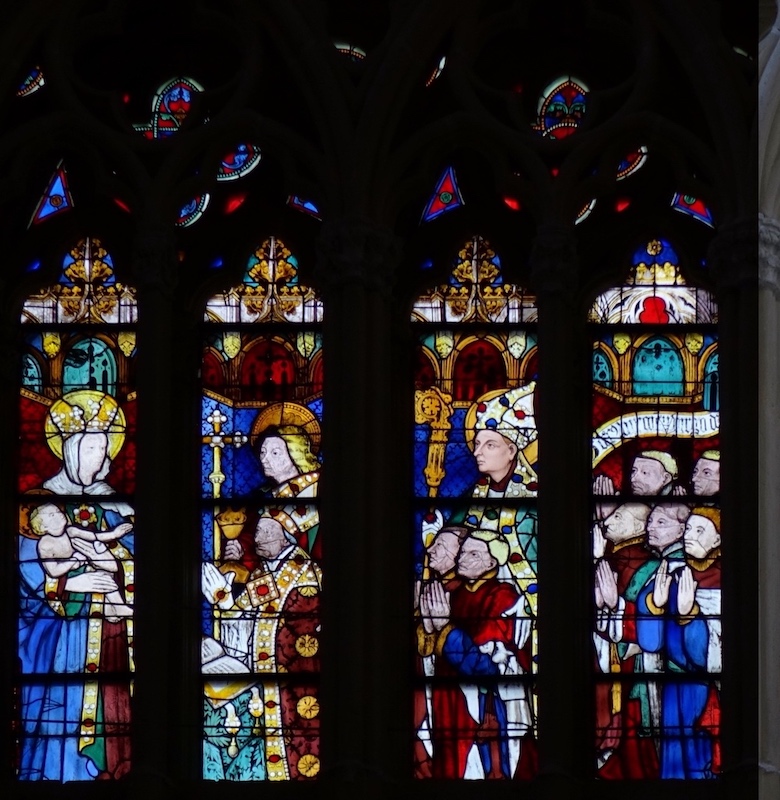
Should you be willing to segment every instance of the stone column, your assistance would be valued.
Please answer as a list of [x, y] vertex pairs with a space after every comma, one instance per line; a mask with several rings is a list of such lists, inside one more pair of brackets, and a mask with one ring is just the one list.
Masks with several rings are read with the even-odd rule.
[[780, 221], [760, 214], [759, 218], [758, 305], [759, 318], [758, 343], [758, 569], [759, 646], [757, 653], [759, 668], [759, 786], [761, 798], [780, 797], [780, 644], [780, 537], [777, 530], [777, 521], [780, 517], [780, 379]]
[[716, 279], [719, 310], [719, 347], [721, 454], [721, 492], [723, 552], [722, 604], [723, 624], [723, 672], [721, 689], [723, 777], [725, 785], [745, 788], [744, 781], [754, 778], [757, 754], [756, 717], [759, 665], [756, 657], [759, 620], [757, 564], [759, 560], [758, 511], [759, 488], [757, 411], [758, 407], [758, 351], [756, 226], [753, 220], [721, 229], [708, 248], [708, 261]]
[[408, 401], [409, 390], [393, 365], [391, 286], [401, 247], [391, 232], [363, 221], [344, 220], [324, 223], [318, 243], [317, 283], [322, 287], [325, 305], [323, 329], [325, 399], [323, 429], [324, 466], [321, 487], [324, 589], [322, 780], [354, 785], [356, 795], [364, 790], [376, 798], [383, 791], [384, 777], [404, 760], [397, 743], [412, 704], [399, 693], [409, 667], [404, 657], [406, 642], [401, 609], [409, 589], [408, 571], [400, 571], [398, 554], [407, 552], [409, 516], [399, 512], [408, 493], [408, 483], [398, 476], [408, 439], [399, 412]]
[[136, 492], [136, 547], [135, 654], [137, 674], [133, 701], [133, 768], [127, 797], [153, 800], [170, 796], [174, 766], [180, 762], [181, 722], [177, 699], [178, 686], [191, 669], [176, 646], [183, 616], [181, 571], [186, 559], [186, 546], [180, 534], [187, 526], [182, 521], [187, 503], [183, 499], [195, 496], [190, 486], [182, 485], [184, 458], [177, 460], [175, 419], [189, 420], [189, 415], [176, 413], [179, 390], [173, 373], [177, 357], [174, 345], [175, 315], [176, 258], [172, 233], [167, 228], [152, 226], [141, 229], [135, 241], [134, 272], [138, 295], [137, 372], [138, 414]]
[[[6, 462], [14, 463], [19, 445], [16, 437], [19, 421], [19, 385], [21, 373], [19, 338], [19, 310], [16, 293], [9, 292], [6, 280], [0, 277], [0, 353], [0, 413], [6, 423], [0, 426], [0, 453], [6, 454]], [[18, 536], [14, 534], [3, 536], [0, 545], [0, 570], [6, 590], [6, 599], [0, 612], [0, 630], [6, 631], [8, 653], [0, 662], [0, 683], [5, 689], [0, 709], [6, 722], [0, 735], [0, 745], [5, 753], [12, 753], [15, 745], [12, 729], [7, 720], [17, 720], [18, 710], [14, 705], [15, 662], [19, 607], [17, 566]], [[0, 518], [4, 531], [15, 532], [19, 526], [17, 498], [18, 492], [18, 475], [15, 469], [5, 471], [2, 480], [3, 490], [0, 494]], [[0, 787], [4, 786], [14, 793], [12, 762], [8, 759], [8, 765], [0, 774]]]
[[589, 550], [589, 509], [587, 493], [590, 473], [588, 427], [590, 399], [589, 374], [584, 357], [590, 352], [582, 311], [574, 302], [578, 283], [578, 268], [573, 231], [566, 227], [540, 228], [531, 253], [532, 284], [538, 303], [539, 390], [536, 411], [539, 429], [539, 682], [539, 719], [540, 781], [544, 797], [555, 798], [580, 796], [580, 788], [574, 777], [593, 775], [592, 663], [590, 657], [591, 604], [588, 580]]

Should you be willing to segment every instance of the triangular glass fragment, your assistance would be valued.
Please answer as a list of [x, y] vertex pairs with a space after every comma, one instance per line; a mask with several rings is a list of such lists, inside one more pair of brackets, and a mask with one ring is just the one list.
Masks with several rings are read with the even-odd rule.
[[41, 222], [55, 215], [73, 208], [73, 201], [68, 184], [67, 174], [62, 161], [60, 161], [43, 195], [37, 205], [31, 217], [28, 227]]
[[448, 167], [437, 182], [435, 189], [422, 214], [421, 222], [428, 222], [451, 210], [458, 208], [464, 204], [453, 167]]

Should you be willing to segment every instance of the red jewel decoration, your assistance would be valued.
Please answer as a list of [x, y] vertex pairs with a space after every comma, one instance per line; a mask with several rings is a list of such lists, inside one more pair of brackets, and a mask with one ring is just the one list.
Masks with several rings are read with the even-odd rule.
[[513, 553], [510, 557], [509, 559], [510, 563], [514, 564], [519, 562], [523, 560], [521, 555], [517, 553]]
[[478, 412], [481, 413], [485, 412], [487, 409], [486, 403], [482, 402], [478, 404], [477, 409]]
[[272, 517], [276, 517], [281, 513], [279, 509], [273, 508], [269, 510], [269, 512]]
[[92, 672], [96, 672], [98, 668], [96, 664], [92, 663], [91, 663], [87, 665], [87, 671]]
[[258, 595], [264, 595], [268, 594], [269, 590], [268, 586], [264, 585], [262, 585], [258, 587], [257, 592]]
[[90, 614], [90, 617], [94, 619], [98, 619], [102, 618], [102, 614], [97, 611], [95, 611]]
[[299, 565], [303, 564], [305, 560], [301, 555], [298, 555], [294, 557], [293, 561], [298, 565]]
[[300, 516], [304, 516], [306, 512], [306, 507], [302, 506], [300, 506], [295, 509], [295, 513]]
[[431, 523], [435, 521], [436, 519], [435, 515], [432, 513], [427, 513], [424, 518], [426, 522]]
[[488, 479], [484, 477], [483, 477], [478, 480], [478, 485], [482, 485], [483, 486], [488, 484]]
[[277, 763], [281, 760], [281, 756], [277, 754], [273, 754], [269, 756], [267, 760], [271, 763]]
[[85, 520], [89, 520], [90, 516], [90, 512], [88, 510], [84, 509], [79, 512], [79, 519]]
[[131, 583], [126, 586], [126, 590], [129, 592], [134, 592], [135, 590], [134, 583]]
[[89, 728], [93, 727], [95, 724], [94, 720], [90, 718], [87, 718], [82, 721], [82, 725]]
[[277, 610], [275, 605], [271, 604], [269, 604], [267, 608], [267, 611], [270, 612], [274, 612]]
[[258, 659], [262, 661], [267, 660], [270, 658], [269, 654], [266, 652], [262, 652], [258, 653]]
[[51, 591], [47, 592], [47, 598], [51, 600], [53, 600], [57, 599], [57, 595], [55, 591]]
[[535, 482], [529, 482], [527, 485], [527, 489], [530, 491], [536, 491], [538, 488], [538, 483], [534, 481]]
[[266, 700], [265, 706], [270, 709], [274, 709], [277, 705], [275, 701], [271, 700], [267, 701]]
[[[226, 592], [223, 590], [218, 590], [216, 593], [216, 599], [219, 600], [223, 600], [226, 596]], [[265, 588], [267, 587], [263, 587], [261, 588]]]
[[516, 418], [521, 420], [525, 419], [526, 415], [526, 413], [521, 409], [519, 409], [514, 412]]

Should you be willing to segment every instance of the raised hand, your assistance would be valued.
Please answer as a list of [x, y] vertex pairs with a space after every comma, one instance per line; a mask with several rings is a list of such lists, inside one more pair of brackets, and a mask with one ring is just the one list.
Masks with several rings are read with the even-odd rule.
[[244, 554], [244, 550], [243, 547], [238, 540], [228, 540], [225, 545], [223, 553], [225, 559], [236, 561], [241, 559]]
[[672, 576], [668, 571], [668, 563], [664, 558], [661, 562], [655, 577], [653, 593], [653, 602], [656, 607], [660, 609], [665, 607], [668, 601], [670, 588], [672, 580]]
[[678, 581], [678, 589], [677, 600], [678, 610], [681, 615], [686, 616], [690, 614], [693, 608], [695, 601], [695, 594], [698, 582], [694, 580], [690, 567], [685, 567], [680, 573]]
[[236, 573], [230, 572], [223, 574], [212, 562], [204, 562], [202, 566], [202, 590], [207, 601], [226, 610], [233, 605], [232, 588]]
[[609, 564], [605, 561], [601, 559], [596, 568], [596, 584], [600, 591], [603, 599], [604, 605], [613, 610], [618, 606], [618, 599], [617, 573], [613, 572]]

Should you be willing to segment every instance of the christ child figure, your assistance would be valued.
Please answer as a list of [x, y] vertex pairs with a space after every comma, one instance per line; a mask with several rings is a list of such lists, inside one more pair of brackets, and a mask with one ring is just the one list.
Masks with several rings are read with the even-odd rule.
[[[70, 524], [65, 513], [56, 504], [48, 503], [37, 507], [30, 513], [29, 522], [31, 530], [38, 536], [37, 552], [44, 570], [51, 578], [60, 578], [72, 570], [77, 570], [83, 567], [113, 573], [117, 572], [118, 564], [105, 543], [115, 541], [133, 530], [132, 523], [122, 523], [112, 530], [97, 532], [86, 530]], [[133, 611], [116, 588], [106, 593], [104, 611], [106, 619], [117, 622], [120, 617], [132, 617]]]

